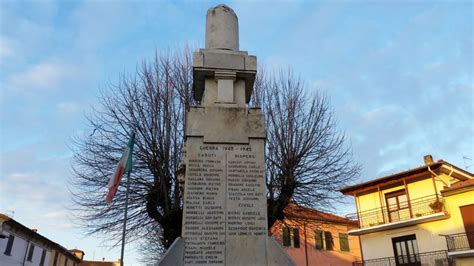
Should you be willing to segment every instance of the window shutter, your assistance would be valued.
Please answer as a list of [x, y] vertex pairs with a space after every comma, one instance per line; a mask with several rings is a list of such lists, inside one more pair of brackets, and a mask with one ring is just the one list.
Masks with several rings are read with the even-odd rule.
[[299, 232], [298, 228], [293, 228], [293, 240], [294, 246], [295, 248], [299, 248], [300, 246]]
[[339, 233], [340, 246], [340, 250], [342, 251], [346, 251], [346, 252], [350, 251], [349, 247], [348, 234], [346, 233]]
[[44, 263], [46, 254], [46, 250], [44, 249], [42, 253], [40, 264], [40, 266], [44, 266]]
[[12, 236], [11, 233], [8, 238], [8, 240], [6, 248], [4, 254], [8, 256], [12, 255], [11, 254], [12, 246], [13, 246], [14, 238], [15, 238], [13, 234]]
[[32, 243], [31, 243], [28, 255], [27, 261], [30, 261], [31, 262], [33, 257], [35, 245]]
[[290, 235], [290, 231], [289, 227], [285, 226], [284, 225], [282, 229], [283, 237], [283, 246], [290, 246], [291, 244]]
[[58, 259], [58, 255], [59, 255], [57, 251], [56, 252], [54, 258], [53, 266], [57, 266]]

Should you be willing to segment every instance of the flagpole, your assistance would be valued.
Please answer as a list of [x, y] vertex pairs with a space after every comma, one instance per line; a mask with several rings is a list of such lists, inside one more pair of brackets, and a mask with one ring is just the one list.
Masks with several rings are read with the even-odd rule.
[[124, 249], [125, 245], [126, 227], [127, 220], [128, 202], [129, 194], [130, 176], [130, 172], [131, 172], [130, 170], [127, 174], [126, 194], [125, 203], [124, 221], [123, 226], [122, 240], [121, 247], [121, 252], [120, 265], [123, 266], [124, 264]]

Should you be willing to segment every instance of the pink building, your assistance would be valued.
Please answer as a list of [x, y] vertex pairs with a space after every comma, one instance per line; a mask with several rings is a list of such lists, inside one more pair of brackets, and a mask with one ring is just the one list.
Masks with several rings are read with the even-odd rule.
[[349, 236], [347, 232], [352, 229], [358, 228], [357, 221], [350, 220], [346, 218], [295, 205], [290, 205], [285, 211], [287, 217], [283, 222], [277, 221], [271, 229], [271, 234], [283, 247], [289, 255], [298, 266], [310, 265], [341, 266], [351, 266], [352, 262], [362, 260], [360, 245], [358, 236]]

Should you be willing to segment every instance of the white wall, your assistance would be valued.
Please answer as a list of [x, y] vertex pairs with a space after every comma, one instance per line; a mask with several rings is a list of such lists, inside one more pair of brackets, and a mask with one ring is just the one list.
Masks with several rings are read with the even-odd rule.
[[415, 234], [416, 236], [419, 253], [443, 250], [447, 249], [445, 237], [435, 234], [419, 225], [415, 225], [408, 227], [383, 231], [381, 232], [373, 233], [361, 236], [361, 240], [364, 260], [374, 259], [388, 257], [393, 257], [394, 255], [392, 243], [392, 238], [407, 235]]
[[[7, 231], [3, 231], [3, 234], [7, 236], [5, 239], [0, 239], [0, 266], [12, 266], [23, 265], [23, 260], [26, 260], [25, 255], [27, 247], [27, 241], [16, 234], [12, 234], [15, 236], [10, 256], [4, 254], [5, 252], [8, 241], [8, 238], [11, 233]], [[43, 246], [37, 243], [32, 243], [36, 245], [35, 246], [34, 253], [31, 261], [25, 261], [25, 265], [32, 266], [38, 266], [41, 260], [41, 256], [44, 248]], [[45, 266], [49, 264], [51, 252], [47, 250], [45, 259], [44, 264]]]
[[0, 240], [0, 265], [6, 265], [11, 266], [18, 265], [22, 265], [25, 254], [27, 243], [25, 240], [18, 236], [14, 234], [15, 237], [14, 240], [10, 256], [4, 254], [5, 252], [8, 241], [8, 237], [11, 233], [7, 231], [4, 231], [3, 234], [7, 236], [7, 238]]

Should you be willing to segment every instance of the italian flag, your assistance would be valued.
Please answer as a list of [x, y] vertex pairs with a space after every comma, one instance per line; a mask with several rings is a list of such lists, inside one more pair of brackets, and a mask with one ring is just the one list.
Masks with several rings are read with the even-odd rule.
[[122, 177], [125, 173], [129, 174], [132, 169], [132, 155], [135, 138], [135, 133], [133, 132], [126, 148], [116, 168], [114, 174], [110, 178], [109, 184], [108, 186], [109, 190], [105, 200], [110, 205], [117, 191]]

